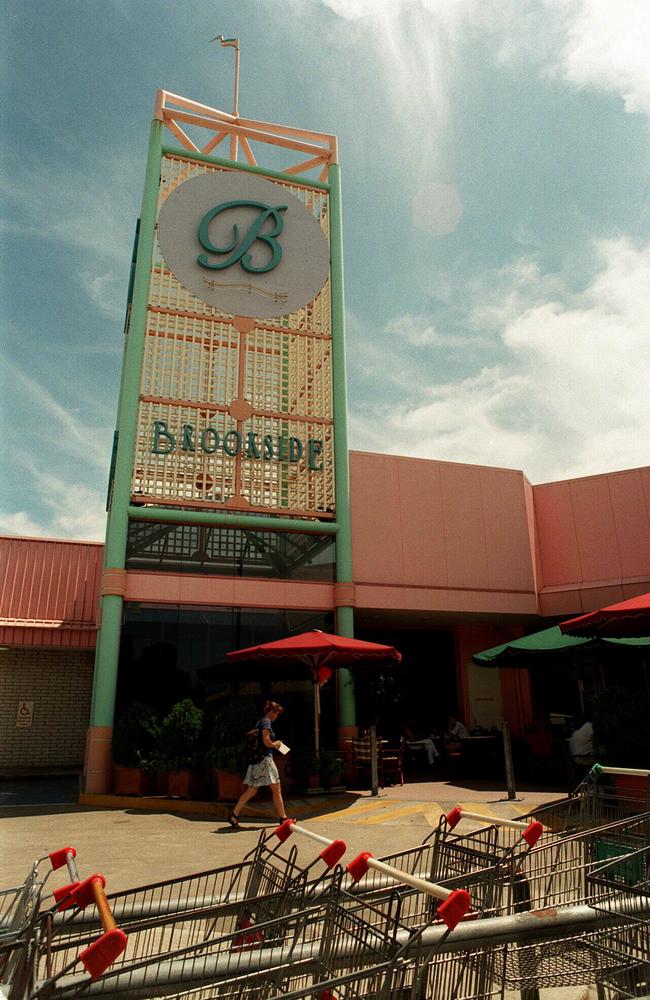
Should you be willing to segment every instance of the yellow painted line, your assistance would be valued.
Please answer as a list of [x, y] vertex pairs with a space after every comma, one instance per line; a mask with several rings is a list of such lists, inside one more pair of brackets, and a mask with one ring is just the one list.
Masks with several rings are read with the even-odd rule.
[[439, 802], [427, 803], [425, 810], [424, 811], [424, 815], [428, 823], [433, 827], [437, 827], [440, 817], [445, 812]]
[[146, 811], [172, 812], [188, 814], [198, 814], [203, 813], [219, 815], [227, 810], [227, 805], [222, 806], [204, 801], [187, 800], [151, 797], [135, 797], [96, 793], [79, 793], [79, 804], [84, 805], [122, 810], [131, 809]]
[[334, 816], [348, 820], [357, 815], [392, 808], [395, 800], [387, 800], [376, 799], [372, 800], [364, 800], [360, 802], [351, 803], [345, 810], [337, 810], [326, 815], [319, 812], [319, 815], [312, 818], [315, 820], [320, 820]]
[[395, 819], [418, 813], [423, 814], [425, 807], [423, 803], [418, 803], [382, 811], [380, 815], [373, 816], [351, 821], [357, 825], [374, 825], [386, 822]]
[[[482, 802], [463, 802], [460, 807], [470, 811], [480, 813], [489, 817], [493, 817], [498, 818], [499, 814], [492, 809], [489, 804]], [[466, 823], [471, 822], [476, 824], [481, 822], [478, 820], [467, 820]]]

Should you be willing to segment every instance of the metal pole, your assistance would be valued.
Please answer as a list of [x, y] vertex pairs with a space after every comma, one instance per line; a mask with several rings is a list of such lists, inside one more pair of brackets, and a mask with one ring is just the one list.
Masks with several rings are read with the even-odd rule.
[[508, 724], [504, 720], [502, 728], [503, 745], [506, 776], [507, 790], [508, 800], [516, 800], [516, 793], [510, 733]]
[[[342, 213], [340, 171], [338, 162], [329, 166], [328, 177], [330, 187], [331, 309], [332, 331], [332, 381], [334, 420], [334, 454], [336, 519], [338, 527], [336, 547], [336, 583], [348, 585], [346, 599], [337, 601], [336, 616], [336, 631], [341, 636], [354, 637], [354, 602], [352, 598], [353, 571], [352, 564], [352, 536], [350, 502], [350, 483], [347, 420], [347, 388], [346, 367]], [[346, 667], [338, 671], [339, 728], [356, 727], [356, 711], [353, 674]]]
[[[237, 38], [237, 43], [235, 49], [235, 70], [234, 91], [233, 114], [236, 119], [238, 118], [238, 102], [239, 80], [239, 74], [240, 52], [239, 41]], [[232, 144], [231, 153], [231, 159], [236, 161], [238, 156], [238, 137], [236, 134], [230, 138]]]
[[377, 746], [376, 727], [373, 723], [370, 727], [369, 737], [370, 745], [371, 773], [371, 796], [378, 796], [378, 763]]
[[317, 677], [314, 682], [314, 739], [315, 751], [317, 755], [320, 753], [320, 689]]

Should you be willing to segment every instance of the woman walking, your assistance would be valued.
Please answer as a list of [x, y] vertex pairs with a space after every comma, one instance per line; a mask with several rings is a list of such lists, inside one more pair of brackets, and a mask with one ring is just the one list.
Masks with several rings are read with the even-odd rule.
[[258, 738], [259, 761], [249, 764], [244, 779], [244, 789], [229, 818], [230, 825], [234, 828], [239, 828], [239, 814], [244, 805], [255, 796], [259, 787], [270, 786], [274, 805], [280, 821], [287, 819], [282, 794], [279, 774], [273, 758], [273, 750], [280, 747], [282, 741], [276, 740], [272, 725], [283, 712], [283, 707], [275, 701], [267, 701], [264, 706], [264, 714], [257, 724]]

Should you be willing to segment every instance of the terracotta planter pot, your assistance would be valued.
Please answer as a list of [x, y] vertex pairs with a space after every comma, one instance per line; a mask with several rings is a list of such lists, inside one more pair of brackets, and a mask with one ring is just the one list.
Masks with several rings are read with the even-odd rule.
[[294, 783], [291, 773], [291, 768], [286, 756], [275, 756], [274, 758], [278, 771], [282, 788], [286, 790], [293, 787]]
[[155, 773], [139, 768], [134, 768], [114, 765], [114, 783], [115, 793], [121, 795], [145, 796], [154, 794], [156, 787], [156, 778]]
[[184, 770], [177, 772], [168, 772], [168, 788], [167, 793], [169, 797], [175, 797], [187, 799], [194, 799], [200, 797], [203, 790], [200, 777], [196, 772], [189, 770]]
[[243, 789], [243, 783], [242, 779], [239, 775], [216, 768], [213, 768], [213, 784], [218, 799], [236, 801], [239, 797]]

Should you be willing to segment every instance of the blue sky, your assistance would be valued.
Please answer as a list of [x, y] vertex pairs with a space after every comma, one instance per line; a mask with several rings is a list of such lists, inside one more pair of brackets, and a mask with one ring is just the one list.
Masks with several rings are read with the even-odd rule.
[[650, 464], [647, 414], [650, 382], [650, 68], [650, 4], [645, 0], [185, 0], [19, 0], [9, 0], [4, 18], [3, 65], [2, 252], [0, 278], [3, 343], [0, 532], [100, 540], [121, 358], [123, 316], [133, 231], [142, 192], [149, 124], [158, 87], [231, 110], [233, 52], [208, 43], [218, 33], [241, 38], [240, 112], [246, 116], [338, 134], [343, 177], [351, 448], [522, 469], [534, 483]]

